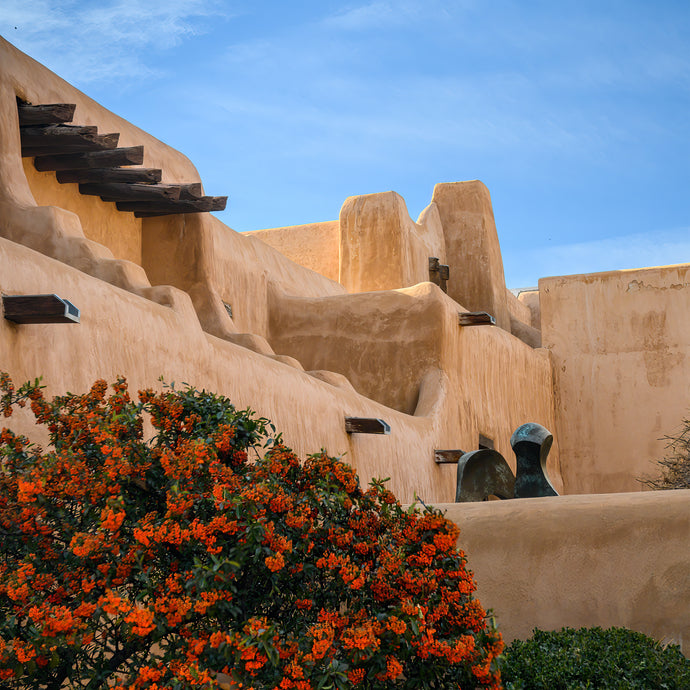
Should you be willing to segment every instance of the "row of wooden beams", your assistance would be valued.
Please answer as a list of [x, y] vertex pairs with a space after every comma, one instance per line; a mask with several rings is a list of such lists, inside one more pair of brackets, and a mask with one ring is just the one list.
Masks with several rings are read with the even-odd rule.
[[18, 101], [19, 125], [23, 127], [64, 123], [72, 121], [76, 104], [66, 104], [32, 105]]
[[222, 211], [226, 207], [227, 197], [202, 196], [201, 184], [161, 184], [162, 173], [160, 169], [147, 168], [119, 169], [123, 166], [138, 166], [143, 164], [144, 152], [143, 146], [117, 148], [119, 134], [99, 135], [95, 126], [77, 126], [63, 124], [73, 119], [75, 104], [57, 104], [34, 106], [18, 101], [18, 109], [23, 157], [34, 157], [34, 166], [39, 172], [55, 171], [59, 183], [77, 183], [81, 194], [98, 196], [104, 201], [115, 202], [119, 211], [132, 212], [140, 218], [174, 214]]
[[144, 146], [135, 146], [133, 147], [124, 147], [108, 150], [69, 154], [40, 156], [35, 158], [34, 164], [38, 171], [70, 171], [88, 169], [95, 169], [143, 164], [144, 152]]
[[71, 170], [57, 171], [56, 176], [59, 183], [95, 183], [106, 184], [110, 183], [143, 184], [154, 184], [160, 182], [162, 178], [162, 170], [151, 168], [99, 168], [79, 170]]

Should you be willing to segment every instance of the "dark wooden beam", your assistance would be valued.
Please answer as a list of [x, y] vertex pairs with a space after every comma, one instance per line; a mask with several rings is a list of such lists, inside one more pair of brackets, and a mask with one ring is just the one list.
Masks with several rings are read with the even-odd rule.
[[447, 292], [447, 283], [449, 276], [449, 266], [447, 265], [440, 264], [440, 260], [436, 257], [429, 257], [429, 280], [440, 287], [445, 292]]
[[59, 183], [123, 183], [154, 184], [160, 182], [162, 175], [161, 169], [145, 168], [99, 168], [95, 169], [73, 170], [57, 171], [56, 176]]
[[479, 449], [484, 449], [495, 450], [495, 445], [493, 439], [490, 438], [480, 433], [479, 435], [478, 444]]
[[[87, 194], [97, 194], [105, 201], [115, 202], [158, 201], [173, 200], [190, 201], [194, 202], [202, 199], [202, 187], [200, 183], [188, 183], [186, 184], [167, 184], [147, 185], [125, 184], [80, 185], [80, 192]], [[96, 192], [101, 187], [102, 193]]]
[[459, 449], [440, 450], [434, 450], [434, 459], [437, 464], [457, 464], [460, 458], [464, 455], [464, 451]]
[[[184, 184], [179, 184], [180, 190], [180, 199], [183, 200], [195, 201], [204, 197], [201, 183], [186, 183]], [[222, 197], [209, 197], [218, 199]], [[227, 196], [223, 198], [227, 200]]]
[[67, 141], [67, 139], [60, 141], [56, 140], [51, 142], [46, 140], [45, 144], [34, 146], [28, 146], [22, 145], [21, 153], [23, 157], [31, 157], [70, 154], [92, 151], [112, 150], [116, 148], [119, 140], [119, 133], [109, 134], [80, 137], [76, 137]]
[[496, 323], [495, 318], [487, 312], [465, 312], [458, 314], [460, 326], [493, 325]]
[[95, 126], [85, 126], [62, 124], [49, 125], [32, 127], [22, 127], [20, 130], [21, 141], [23, 146], [40, 146], [49, 143], [68, 143], [71, 141], [80, 141], [84, 138], [98, 136], [98, 128]]
[[76, 104], [69, 104], [61, 103], [57, 104], [33, 105], [18, 102], [19, 126], [33, 126], [63, 123], [72, 121]]
[[80, 310], [67, 300], [62, 299], [54, 294], [43, 294], [39, 295], [2, 296], [4, 318], [19, 324], [60, 323], [80, 323]]
[[80, 194], [98, 196], [105, 201], [124, 202], [129, 201], [133, 202], [142, 201], [161, 201], [176, 200], [180, 198], [180, 185], [157, 184], [151, 185], [146, 184], [108, 183], [84, 183], [79, 185]]
[[205, 196], [192, 200], [165, 201], [147, 202], [142, 201], [128, 202], [118, 202], [117, 205], [118, 210], [126, 212], [134, 212], [136, 217], [150, 217], [175, 214], [221, 211], [225, 209], [227, 201], [227, 196], [220, 197]]
[[144, 146], [134, 146], [102, 151], [95, 151], [82, 153], [35, 157], [34, 164], [37, 170], [46, 171], [79, 170], [93, 168], [116, 167], [132, 165], [139, 165], [143, 164]]
[[355, 433], [380, 434], [389, 435], [391, 430], [389, 425], [383, 420], [377, 418], [345, 417], [345, 424], [346, 432], [350, 434]]

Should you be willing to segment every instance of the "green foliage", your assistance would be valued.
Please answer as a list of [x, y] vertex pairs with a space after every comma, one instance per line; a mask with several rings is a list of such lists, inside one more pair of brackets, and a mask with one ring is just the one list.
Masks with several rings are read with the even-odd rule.
[[690, 660], [684, 657], [677, 646], [664, 646], [641, 633], [622, 628], [603, 629], [597, 627], [578, 629], [565, 628], [558, 632], [534, 631], [533, 636], [525, 641], [515, 640], [506, 650], [503, 657], [502, 674], [506, 690], [565, 690], [588, 688], [600, 690], [626, 688], [680, 690], [690, 689]]
[[[267, 690], [300, 690], [496, 688], [501, 685], [496, 663], [503, 644], [474, 595], [475, 585], [456, 546], [458, 528], [433, 508], [404, 510], [381, 479], [363, 491], [353, 468], [322, 452], [302, 462], [274, 436], [269, 422], [237, 409], [224, 397], [192, 389], [139, 392], [138, 402], [131, 400], [124, 380], [117, 380], [109, 394], [105, 381], [97, 381], [88, 393], [45, 400], [37, 382], [15, 389], [7, 376], [0, 376], [0, 410], [9, 417], [14, 407], [29, 403], [38, 423], [48, 426], [50, 445], [45, 451], [7, 428], [0, 429], [0, 687], [15, 690], [64, 687], [175, 690], [192, 687]], [[149, 419], [156, 435], [144, 439], [144, 420]]]

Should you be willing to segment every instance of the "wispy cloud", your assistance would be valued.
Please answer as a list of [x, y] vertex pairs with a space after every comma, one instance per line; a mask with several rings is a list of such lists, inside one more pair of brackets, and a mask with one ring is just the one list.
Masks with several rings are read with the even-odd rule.
[[351, 31], [358, 31], [385, 26], [398, 26], [407, 22], [413, 17], [423, 11], [423, 6], [416, 2], [398, 2], [394, 3], [379, 1], [348, 8], [324, 18], [321, 23], [322, 27]]
[[690, 262], [690, 226], [671, 230], [653, 231], [552, 246], [544, 245], [528, 247], [504, 253], [504, 263], [507, 283], [512, 287], [537, 284], [538, 278], [553, 275], [564, 275], [636, 268], [643, 266], [659, 266]]
[[4, 0], [0, 17], [0, 32], [15, 45], [76, 84], [136, 76], [149, 76], [155, 72], [146, 58], [145, 51], [160, 51], [176, 46], [184, 39], [204, 31], [202, 20], [221, 13], [217, 0], [168, 0], [164, 3], [135, 0], [113, 0], [96, 3], [78, 2], [74, 0]]

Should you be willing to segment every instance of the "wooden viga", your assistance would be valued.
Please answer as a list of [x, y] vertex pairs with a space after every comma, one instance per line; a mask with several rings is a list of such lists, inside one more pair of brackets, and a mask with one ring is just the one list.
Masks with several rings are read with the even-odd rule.
[[42, 171], [55, 171], [59, 183], [77, 183], [81, 194], [98, 196], [104, 201], [115, 202], [118, 211], [134, 213], [135, 217], [146, 217], [225, 210], [227, 196], [204, 196], [200, 183], [180, 184], [161, 184], [162, 169], [125, 166], [142, 166], [144, 155], [144, 146], [118, 147], [119, 133], [98, 134], [97, 127], [66, 124], [72, 122], [76, 104], [32, 105], [18, 100], [18, 113], [20, 129], [22, 157], [33, 157], [35, 169]]

